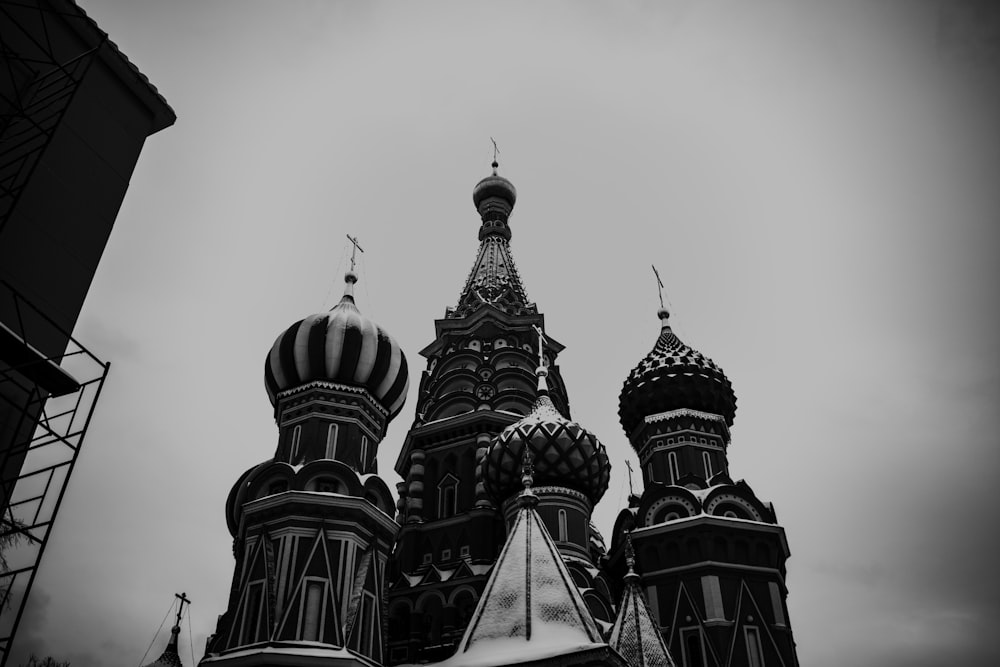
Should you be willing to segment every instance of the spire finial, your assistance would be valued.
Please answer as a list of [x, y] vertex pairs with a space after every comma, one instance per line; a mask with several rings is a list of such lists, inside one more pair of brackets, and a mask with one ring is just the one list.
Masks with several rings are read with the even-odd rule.
[[360, 250], [363, 254], [364, 250], [360, 245], [356, 237], [353, 237], [349, 234], [345, 234], [352, 246], [350, 261], [350, 270], [344, 274], [345, 285], [344, 297], [351, 297], [352, 301], [354, 295], [353, 286], [359, 278], [355, 272], [356, 258], [356, 253]]
[[524, 494], [529, 495], [533, 495], [532, 487], [533, 485], [533, 476], [534, 472], [533, 465], [533, 458], [530, 450], [526, 444], [522, 459], [522, 475], [521, 479], [524, 490]]
[[634, 574], [635, 560], [634, 548], [631, 536], [631, 531], [626, 533], [625, 557], [629, 575]]
[[492, 165], [493, 171], [493, 175], [497, 175], [497, 170], [499, 165], [498, 160], [499, 150], [496, 141], [491, 136], [490, 139], [493, 145], [493, 160]]
[[537, 325], [531, 325], [538, 336], [538, 365], [536, 369], [536, 375], [538, 379], [537, 388], [537, 395], [547, 394], [548, 391], [546, 378], [548, 374], [548, 370], [545, 365], [544, 358], [544, 345], [545, 335], [542, 329]]
[[653, 271], [657, 281], [660, 306], [658, 313], [658, 317], [662, 320], [664, 325], [666, 325], [669, 318], [669, 313], [664, 304], [663, 291], [664, 285], [656, 268], [655, 265], [651, 265]]

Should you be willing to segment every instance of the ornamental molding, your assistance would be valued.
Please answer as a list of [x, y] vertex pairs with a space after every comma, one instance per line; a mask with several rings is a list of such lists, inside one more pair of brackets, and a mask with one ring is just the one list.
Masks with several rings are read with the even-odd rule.
[[[547, 485], [542, 486], [532, 486], [532, 492], [541, 499], [541, 496], [565, 496], [582, 503], [586, 512], [592, 512], [593, 508], [592, 504], [585, 494], [576, 490], [561, 486]], [[521, 493], [519, 492], [510, 496], [503, 504], [503, 509], [506, 514], [512, 505], [516, 505], [518, 499]]]
[[644, 423], [649, 424], [676, 419], [683, 417], [692, 417], [721, 423], [728, 433], [728, 429], [723, 416], [711, 413], [685, 408], [678, 409], [649, 415], [644, 418]]
[[369, 400], [381, 415], [388, 417], [389, 413], [373, 395], [366, 388], [347, 385], [326, 381], [316, 380], [295, 387], [278, 392], [275, 396], [277, 401], [312, 389], [325, 389], [361, 395]]

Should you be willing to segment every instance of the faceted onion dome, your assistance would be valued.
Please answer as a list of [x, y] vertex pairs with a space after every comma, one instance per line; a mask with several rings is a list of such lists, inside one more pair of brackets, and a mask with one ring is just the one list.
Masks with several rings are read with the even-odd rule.
[[276, 394], [313, 381], [326, 381], [366, 388], [388, 413], [390, 420], [398, 414], [405, 401], [408, 385], [408, 371], [405, 356], [396, 341], [377, 324], [360, 313], [354, 302], [353, 285], [357, 280], [357, 275], [349, 271], [345, 276], [345, 293], [338, 305], [326, 313], [315, 314], [295, 323], [278, 337], [267, 356], [265, 366], [265, 385], [272, 405], [276, 405]]
[[625, 382], [619, 398], [619, 411], [620, 421], [628, 436], [646, 416], [684, 408], [723, 416], [730, 427], [733, 423], [736, 407], [736, 398], [730, 382], [721, 368], [710, 359], [682, 342], [673, 332], [669, 324], [669, 312], [662, 308], [658, 313], [662, 323], [661, 333], [653, 349], [631, 372]]
[[504, 429], [490, 447], [480, 466], [479, 473], [487, 491], [497, 502], [502, 502], [521, 489], [520, 472], [526, 446], [530, 449], [534, 466], [534, 483], [540, 486], [549, 485], [571, 488], [584, 493], [595, 506], [608, 488], [611, 466], [604, 447], [597, 437], [578, 424], [563, 417], [551, 402], [545, 381], [546, 369], [538, 368], [539, 385], [537, 398], [532, 410], [526, 417]]

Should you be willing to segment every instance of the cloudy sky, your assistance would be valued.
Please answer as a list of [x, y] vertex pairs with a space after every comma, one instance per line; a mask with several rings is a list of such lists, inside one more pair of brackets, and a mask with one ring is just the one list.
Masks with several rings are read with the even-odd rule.
[[[226, 603], [234, 563], [223, 513], [225, 496], [242, 470], [273, 455], [277, 434], [263, 386], [262, 361], [274, 338], [291, 322], [335, 304], [346, 265], [345, 233], [357, 234], [364, 248], [358, 305], [399, 339], [416, 374], [435, 320], [455, 301], [478, 248], [471, 187], [488, 172], [492, 135], [501, 146], [501, 169], [520, 194], [512, 220], [514, 254], [529, 295], [545, 314], [548, 332], [568, 347], [559, 358], [575, 418], [599, 435], [613, 457], [612, 485], [595, 515], [606, 536], [627, 492], [624, 461], [633, 455], [616, 419], [622, 379], [655, 342], [657, 297], [651, 262], [661, 270], [680, 337], [724, 366], [740, 400], [730, 454], [731, 471], [774, 504], [789, 539], [789, 611], [803, 666], [1000, 664], [997, 499], [1000, 368], [997, 340], [1000, 22], [977, 3], [630, 2], [518, 3], [153, 2], [82, 0], [81, 4], [161, 90], [178, 114], [176, 125], [148, 139], [75, 334], [113, 367], [40, 571], [14, 654], [47, 653], [80, 667], [138, 665], [176, 591], [189, 593], [196, 660]], [[380, 469], [388, 481], [415, 404], [413, 395], [380, 448]], [[181, 651], [191, 660], [186, 627]]]

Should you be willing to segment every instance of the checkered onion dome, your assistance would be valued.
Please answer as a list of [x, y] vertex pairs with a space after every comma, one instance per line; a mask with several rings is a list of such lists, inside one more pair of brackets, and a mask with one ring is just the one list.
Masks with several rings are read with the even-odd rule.
[[399, 413], [406, 398], [408, 383], [408, 371], [405, 356], [397, 342], [381, 327], [360, 312], [354, 302], [353, 285], [358, 278], [352, 271], [345, 276], [346, 288], [342, 300], [329, 312], [312, 315], [292, 325], [276, 339], [265, 361], [265, 387], [273, 406], [280, 392], [315, 381], [325, 381], [366, 388], [388, 413], [390, 421]]
[[668, 322], [669, 313], [661, 308], [660, 315], [662, 322], [661, 333], [653, 349], [631, 372], [625, 382], [619, 398], [619, 417], [626, 434], [630, 435], [646, 416], [683, 408], [721, 415], [729, 426], [733, 424], [736, 408], [736, 398], [730, 382], [720, 367], [706, 356], [683, 343], [672, 330]]
[[495, 501], [501, 502], [522, 490], [521, 471], [525, 447], [530, 448], [534, 467], [533, 483], [537, 486], [564, 486], [584, 493], [594, 505], [601, 499], [608, 487], [611, 466], [604, 447], [596, 436], [577, 423], [564, 418], [556, 409], [542, 383], [542, 388], [531, 412], [518, 422], [505, 428], [494, 441], [480, 465], [479, 473], [487, 491]]

